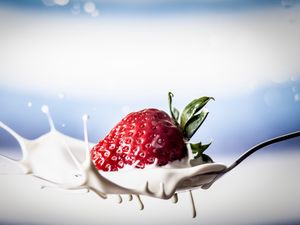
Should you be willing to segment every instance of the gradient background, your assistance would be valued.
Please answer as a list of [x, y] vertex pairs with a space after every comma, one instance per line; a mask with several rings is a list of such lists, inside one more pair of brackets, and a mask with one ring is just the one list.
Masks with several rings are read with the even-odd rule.
[[[47, 121], [40, 109], [43, 104], [48, 104], [57, 129], [68, 135], [82, 139], [83, 135], [81, 117], [85, 113], [90, 114], [89, 137], [92, 142], [97, 142], [128, 112], [148, 107], [156, 107], [167, 111], [167, 91], [175, 93], [174, 104], [180, 109], [192, 99], [204, 95], [214, 96], [217, 101], [208, 103], [210, 114], [194, 139], [213, 143], [207, 152], [216, 161], [230, 163], [252, 145], [269, 138], [300, 129], [300, 1], [292, 0], [243, 0], [188, 0], [110, 0], [85, 1], [81, 0], [0, 0], [0, 120], [27, 138], [35, 138], [48, 131]], [[1, 176], [0, 181], [3, 188], [0, 210], [0, 224], [99, 224], [99, 211], [104, 224], [121, 224], [126, 220], [133, 224], [189, 224], [300, 224], [300, 190], [299, 174], [300, 168], [300, 138], [269, 147], [253, 156], [237, 169], [219, 181], [208, 191], [197, 191], [199, 217], [193, 220], [189, 218], [189, 206], [185, 197], [181, 207], [157, 200], [147, 199], [149, 207], [141, 213], [132, 208], [102, 201], [95, 201], [94, 197], [70, 196], [52, 191], [39, 193], [46, 202], [32, 201], [37, 191], [29, 185], [26, 190], [26, 178]], [[8, 155], [17, 155], [18, 146], [14, 139], [4, 131], [0, 129], [0, 151]], [[51, 195], [53, 199], [61, 199], [59, 204], [48, 202]], [[23, 192], [16, 187], [22, 181]], [[116, 218], [114, 212], [121, 217]]]

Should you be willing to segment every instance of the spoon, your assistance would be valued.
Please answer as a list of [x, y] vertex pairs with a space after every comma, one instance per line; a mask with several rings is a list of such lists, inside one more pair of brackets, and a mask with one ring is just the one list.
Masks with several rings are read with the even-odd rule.
[[300, 137], [300, 131], [297, 131], [283, 135], [275, 137], [276, 138], [269, 139], [254, 146], [249, 149], [245, 152], [235, 161], [228, 167], [224, 170], [217, 174], [217, 176], [210, 182], [202, 186], [203, 189], [207, 189], [217, 180], [221, 177], [228, 172], [232, 170], [247, 158], [254, 153], [259, 150], [267, 146], [283, 141], [294, 138], [299, 137]]

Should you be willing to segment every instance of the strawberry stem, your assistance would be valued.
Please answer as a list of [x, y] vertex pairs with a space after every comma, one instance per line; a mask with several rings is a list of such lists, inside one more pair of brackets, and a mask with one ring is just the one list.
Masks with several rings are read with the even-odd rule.
[[[190, 145], [195, 159], [201, 157], [202, 157], [203, 161], [208, 162], [212, 162], [212, 158], [202, 153], [207, 149], [211, 143], [204, 145], [201, 144], [201, 142], [194, 144], [188, 142], [197, 131], [203, 123], [207, 117], [209, 113], [204, 107], [210, 100], [214, 100], [214, 98], [205, 96], [195, 99], [188, 104], [183, 110], [181, 114], [176, 108], [172, 106], [172, 101], [174, 96], [172, 92], [168, 92], [168, 98], [169, 108], [171, 116], [176, 126], [182, 131], [186, 141], [187, 145]], [[180, 119], [179, 117], [180, 114]]]
[[170, 113], [173, 120], [177, 127], [178, 126], [179, 128], [179, 120], [178, 122], [179, 116], [179, 112], [176, 108], [172, 106], [172, 99], [174, 96], [175, 95], [171, 92], [169, 92], [168, 95], [168, 100]]

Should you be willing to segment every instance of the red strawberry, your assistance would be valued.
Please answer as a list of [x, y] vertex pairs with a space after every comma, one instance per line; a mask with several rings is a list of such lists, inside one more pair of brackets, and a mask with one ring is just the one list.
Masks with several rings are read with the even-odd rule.
[[[91, 149], [91, 157], [97, 169], [104, 171], [117, 171], [127, 165], [135, 165], [136, 168], [143, 168], [147, 165], [152, 164], [156, 162], [159, 167], [165, 165], [170, 162], [184, 158], [187, 154], [187, 142], [200, 126], [205, 119], [208, 113], [207, 111], [200, 111], [211, 98], [209, 97], [203, 97], [195, 100], [186, 106], [182, 113], [179, 122], [178, 120], [179, 114], [178, 110], [172, 107], [172, 100], [173, 94], [169, 92], [169, 103], [172, 119], [166, 112], [152, 108], [130, 113], [117, 124], [110, 132], [107, 136]], [[202, 153], [209, 145], [203, 145], [199, 144], [190, 144], [194, 154], [197, 153], [196, 157], [202, 157], [204, 159], [211, 159]]]

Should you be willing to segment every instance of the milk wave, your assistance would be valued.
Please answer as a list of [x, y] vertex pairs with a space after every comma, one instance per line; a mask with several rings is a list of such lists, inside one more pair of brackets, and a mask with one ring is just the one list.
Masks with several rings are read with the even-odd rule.
[[217, 163], [210, 163], [204, 164], [201, 162], [191, 165], [192, 155], [190, 152], [185, 159], [176, 162], [165, 167], [152, 167], [141, 170], [133, 168], [115, 172], [99, 172], [91, 161], [89, 149], [95, 144], [88, 142], [87, 121], [89, 116], [85, 115], [82, 117], [84, 129], [84, 141], [68, 136], [56, 130], [47, 106], [43, 106], [42, 111], [47, 115], [50, 127], [49, 132], [33, 140], [29, 140], [21, 136], [5, 124], [0, 121], [0, 127], [10, 133], [18, 142], [21, 148], [22, 154], [21, 160], [16, 160], [0, 155], [4, 159], [20, 167], [25, 174], [33, 176], [41, 180], [48, 182], [51, 187], [61, 188], [67, 190], [81, 190], [92, 191], [105, 200], [109, 194], [119, 195], [121, 203], [122, 200], [121, 195], [128, 195], [132, 200], [132, 194], [136, 196], [141, 205], [141, 209], [143, 209], [143, 203], [141, 202], [140, 195], [144, 195], [162, 199], [168, 199], [173, 196], [175, 202], [177, 202], [177, 193], [183, 191], [189, 191], [193, 206], [193, 216], [196, 216], [195, 208], [191, 190], [211, 183], [220, 173], [226, 169], [225, 165]]

